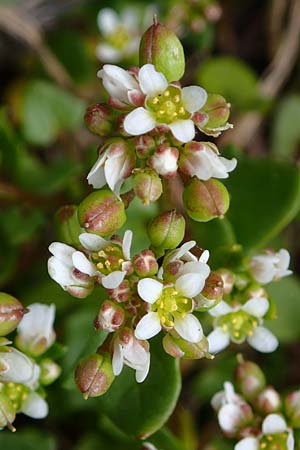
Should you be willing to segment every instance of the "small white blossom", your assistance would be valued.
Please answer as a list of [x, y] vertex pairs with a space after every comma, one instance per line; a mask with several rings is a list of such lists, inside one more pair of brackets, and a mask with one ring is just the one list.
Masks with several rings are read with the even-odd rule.
[[[294, 439], [292, 431], [288, 427], [283, 417], [277, 414], [269, 414], [264, 420], [262, 424], [262, 435], [258, 437], [247, 437], [241, 440], [235, 445], [234, 450], [258, 450], [262, 448], [260, 444], [264, 443], [264, 436], [266, 435], [272, 438], [276, 441], [276, 435], [278, 435], [281, 443], [284, 447], [279, 447], [283, 450], [294, 450]], [[284, 445], [282, 441], [285, 441]]]
[[235, 307], [229, 306], [226, 302], [222, 301], [216, 306], [209, 310], [209, 314], [216, 318], [216, 325], [214, 330], [207, 337], [209, 344], [209, 353], [217, 353], [225, 348], [229, 345], [231, 340], [237, 343], [241, 343], [247, 340], [248, 344], [258, 351], [265, 353], [273, 352], [278, 346], [278, 340], [269, 330], [262, 326], [264, 316], [267, 312], [269, 308], [269, 301], [265, 298], [253, 298], [247, 301], [244, 305]]
[[17, 339], [22, 349], [27, 350], [31, 353], [36, 354], [44, 353], [55, 341], [55, 333], [53, 327], [55, 316], [55, 305], [51, 304], [50, 306], [38, 303], [36, 303], [28, 306], [29, 311], [23, 318], [17, 327], [18, 335]]
[[22, 413], [32, 418], [37, 419], [41, 419], [45, 418], [48, 414], [48, 405], [46, 401], [37, 393], [36, 392], [32, 392], [28, 394], [28, 395], [22, 403], [20, 410]]
[[252, 275], [257, 282], [264, 284], [270, 283], [270, 282], [284, 277], [292, 274], [292, 271], [288, 269], [290, 262], [290, 257], [289, 252], [285, 249], [281, 249], [278, 253], [267, 252], [264, 254], [254, 255], [251, 259], [249, 263], [249, 268]]
[[37, 383], [40, 373], [40, 368], [29, 358], [23, 353], [16, 349], [12, 347], [7, 347], [2, 351], [0, 353], [0, 382], [8, 382], [19, 383], [24, 384], [31, 388], [36, 387]]
[[136, 371], [136, 380], [139, 384], [144, 381], [148, 374], [150, 366], [150, 355], [148, 342], [144, 340], [138, 340], [134, 335], [133, 331], [128, 328], [124, 328], [115, 336], [114, 342], [112, 364], [114, 374], [118, 377], [122, 371], [124, 364], [132, 368]]

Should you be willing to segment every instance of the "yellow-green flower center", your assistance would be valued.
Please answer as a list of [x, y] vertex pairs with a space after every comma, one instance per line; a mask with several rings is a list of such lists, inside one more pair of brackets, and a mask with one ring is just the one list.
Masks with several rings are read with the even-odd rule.
[[288, 434], [287, 432], [283, 432], [285, 433], [280, 433], [265, 435], [260, 439], [259, 449], [266, 450], [288, 450], [287, 444]]
[[128, 44], [130, 40], [130, 35], [124, 26], [119, 26], [115, 31], [106, 38], [107, 42], [113, 47], [119, 50], [123, 50]]
[[181, 91], [179, 88], [170, 85], [164, 92], [158, 94], [154, 97], [147, 100], [146, 104], [148, 108], [153, 112], [158, 123], [162, 123], [169, 124], [177, 120], [184, 119], [188, 119], [191, 115], [185, 108], [182, 101]]
[[30, 391], [30, 389], [24, 385], [10, 382], [8, 383], [0, 383], [0, 392], [1, 392], [7, 396], [10, 400], [13, 406], [16, 411], [20, 410], [22, 404], [25, 400], [27, 398], [28, 394]]
[[92, 261], [97, 267], [97, 268], [102, 274], [107, 275], [116, 270], [121, 270], [121, 265], [125, 260], [123, 254], [122, 247], [115, 244], [112, 244], [97, 252], [92, 253], [91, 257]]
[[229, 313], [221, 317], [217, 320], [218, 325], [222, 327], [224, 331], [229, 332], [232, 340], [238, 343], [243, 342], [247, 336], [251, 336], [254, 330], [258, 324], [258, 319], [255, 317], [242, 310]]
[[163, 326], [168, 327], [174, 327], [174, 320], [177, 319], [184, 318], [188, 312], [190, 312], [192, 308], [192, 300], [183, 296], [173, 287], [167, 287], [163, 289], [161, 296], [152, 306], [152, 310], [158, 313], [159, 317]]

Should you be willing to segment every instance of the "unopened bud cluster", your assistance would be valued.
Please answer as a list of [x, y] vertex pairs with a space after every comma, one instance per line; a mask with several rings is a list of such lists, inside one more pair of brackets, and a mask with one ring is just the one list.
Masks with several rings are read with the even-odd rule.
[[208, 336], [209, 350], [212, 354], [217, 353], [227, 347], [231, 341], [237, 344], [247, 343], [259, 352], [268, 353], [273, 352], [278, 346], [278, 340], [268, 329], [263, 326], [264, 319], [276, 319], [275, 305], [271, 301], [264, 285], [293, 273], [289, 269], [290, 257], [287, 250], [282, 249], [277, 253], [270, 251], [245, 259], [240, 255], [235, 255], [237, 270], [222, 268], [216, 271], [223, 281], [223, 299], [216, 305], [204, 298], [202, 304], [209, 310], [209, 314], [214, 318], [214, 329]]
[[239, 356], [239, 362], [235, 371], [234, 385], [228, 381], [224, 383], [224, 390], [215, 394], [212, 400], [212, 405], [218, 415], [219, 424], [224, 434], [237, 442], [233, 450], [263, 449], [268, 450], [295, 450], [294, 433], [300, 431], [300, 391], [296, 390], [284, 395], [280, 394], [273, 386], [268, 385], [264, 374], [258, 365], [250, 361], [245, 361]]
[[[49, 306], [36, 303], [24, 308], [17, 299], [5, 293], [0, 293], [0, 430], [6, 427], [15, 432], [13, 424], [17, 413], [23, 413], [32, 418], [39, 419], [46, 417], [48, 413], [48, 405], [45, 399], [46, 395], [45, 387], [55, 381], [60, 374], [60, 367], [49, 357], [43, 356], [55, 341], [55, 334], [53, 327], [55, 312], [54, 304]], [[7, 335], [16, 330], [14, 342], [8, 339]]]

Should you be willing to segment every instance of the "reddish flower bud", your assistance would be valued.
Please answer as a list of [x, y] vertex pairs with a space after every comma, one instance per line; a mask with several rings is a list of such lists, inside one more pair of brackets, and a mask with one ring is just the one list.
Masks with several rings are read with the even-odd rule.
[[102, 305], [94, 321], [94, 325], [97, 330], [105, 330], [111, 332], [118, 330], [122, 325], [124, 321], [125, 316], [123, 308], [117, 305], [113, 302], [107, 299]]
[[136, 170], [133, 181], [134, 191], [137, 197], [141, 200], [144, 205], [147, 205], [158, 200], [160, 197], [163, 191], [162, 183], [160, 177], [156, 173], [156, 172], [150, 169], [145, 169], [141, 170]]
[[286, 414], [289, 419], [290, 423], [293, 428], [300, 428], [300, 390], [299, 390], [289, 393], [286, 398], [285, 397], [284, 406]]
[[133, 266], [136, 273], [141, 277], [150, 277], [156, 274], [158, 270], [158, 264], [156, 258], [154, 254], [151, 250], [143, 250], [142, 252], [137, 255], [133, 258]]
[[94, 134], [101, 136], [105, 136], [109, 134], [112, 130], [113, 125], [112, 120], [113, 122], [113, 114], [111, 109], [105, 104], [96, 104], [88, 107], [84, 117], [84, 119], [87, 129]]
[[176, 209], [171, 211], [167, 211], [162, 213], [158, 216], [151, 220], [147, 227], [148, 235], [153, 246], [158, 248], [167, 249], [173, 249], [177, 247], [183, 239], [185, 230], [185, 219], [181, 214], [176, 212]]
[[131, 290], [129, 280], [125, 279], [117, 288], [113, 289], [108, 289], [108, 293], [111, 298], [115, 301], [119, 303], [125, 302], [129, 300], [131, 296]]
[[219, 181], [215, 179], [211, 179], [206, 181], [201, 181], [194, 177], [186, 186], [183, 193], [183, 201], [187, 214], [194, 220], [200, 222], [206, 222], [218, 217], [222, 218], [228, 210], [230, 201], [228, 192], [225, 186]]
[[77, 386], [82, 393], [85, 399], [92, 397], [97, 397], [103, 395], [110, 387], [115, 378], [113, 373], [111, 359], [109, 353], [99, 354], [96, 353], [85, 358], [80, 361], [75, 371], [75, 381]]
[[266, 385], [266, 381], [265, 376], [259, 366], [252, 362], [248, 361], [243, 361], [237, 365], [235, 375], [236, 381], [239, 392], [248, 400], [252, 400], [258, 396], [260, 392], [264, 390]]
[[197, 310], [204, 311], [213, 307], [217, 305], [221, 301], [224, 292], [223, 287], [223, 281], [220, 275], [216, 272], [211, 272], [206, 280], [205, 285], [202, 291], [197, 297], [198, 307], [197, 305]]
[[153, 137], [149, 135], [142, 135], [134, 138], [134, 144], [137, 156], [142, 159], [149, 158], [154, 151], [156, 146], [155, 141]]
[[255, 400], [255, 405], [257, 409], [265, 415], [277, 412], [281, 409], [281, 398], [279, 393], [271, 386], [269, 386], [261, 392]]
[[226, 269], [220, 269], [216, 272], [221, 276], [223, 283], [223, 290], [224, 294], [230, 294], [233, 288], [235, 281], [235, 276], [230, 270]]
[[0, 292], [0, 336], [4, 336], [8, 334], [14, 330], [22, 319], [24, 315], [27, 311], [19, 301], [15, 298], [5, 293]]
[[116, 232], [126, 222], [126, 216], [123, 202], [117, 198], [115, 194], [109, 190], [105, 189], [101, 189], [93, 192], [84, 199], [79, 206], [78, 214], [80, 225], [88, 232], [98, 234], [101, 236], [107, 236]]

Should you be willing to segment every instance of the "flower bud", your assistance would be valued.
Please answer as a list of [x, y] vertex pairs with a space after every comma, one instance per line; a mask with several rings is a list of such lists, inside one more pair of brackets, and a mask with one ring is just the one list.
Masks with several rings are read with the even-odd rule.
[[207, 114], [208, 118], [206, 125], [207, 128], [218, 128], [226, 124], [230, 114], [230, 104], [226, 102], [225, 98], [220, 95], [216, 94], [208, 94], [207, 100], [202, 110]]
[[41, 384], [46, 386], [51, 384], [60, 376], [61, 372], [61, 368], [56, 362], [49, 358], [43, 358], [39, 364], [41, 369], [40, 380]]
[[219, 424], [226, 436], [231, 437], [237, 437], [242, 429], [250, 425], [253, 420], [253, 413], [250, 405], [245, 402], [239, 402], [237, 403], [228, 403], [221, 407], [218, 414], [218, 418]]
[[163, 73], [169, 82], [179, 80], [183, 76], [185, 69], [185, 62], [184, 51], [181, 43], [174, 32], [158, 23], [154, 19], [154, 24], [145, 32], [141, 39], [139, 55], [140, 55], [140, 66], [148, 63], [154, 65], [157, 71]]
[[105, 104], [96, 104], [88, 107], [88, 108], [85, 114], [84, 119], [86, 126], [90, 132], [99, 136], [105, 136], [109, 134], [112, 130], [113, 124], [112, 122], [113, 116], [112, 110]]
[[248, 361], [242, 361], [237, 367], [235, 373], [235, 377], [238, 389], [244, 397], [248, 400], [253, 400], [261, 392], [265, 389], [266, 383], [265, 375], [262, 371], [259, 366], [252, 362]]
[[289, 419], [290, 425], [294, 428], [300, 428], [300, 390], [299, 390], [289, 393], [285, 399], [284, 404], [286, 414]]
[[160, 178], [154, 170], [148, 169], [141, 170], [137, 170], [134, 175], [133, 182], [133, 188], [136, 195], [142, 202], [145, 205], [147, 205], [158, 200], [160, 197], [163, 191], [162, 183]]
[[177, 338], [169, 333], [164, 336], [163, 341], [163, 346], [165, 351], [171, 356], [175, 358], [194, 359], [209, 358], [213, 358], [208, 351], [208, 341], [204, 336], [201, 341], [197, 343], [192, 343], [187, 341], [182, 338]]
[[14, 297], [0, 291], [0, 336], [4, 336], [8, 334], [14, 330], [17, 326], [27, 311], [19, 301]]
[[224, 294], [230, 294], [234, 286], [235, 280], [235, 275], [230, 270], [226, 269], [220, 269], [216, 272], [221, 276], [223, 283], [223, 290]]
[[0, 382], [9, 382], [26, 384], [30, 384], [36, 377], [36, 365], [23, 353], [19, 351], [12, 347], [1, 347], [0, 356]]
[[131, 289], [129, 280], [125, 279], [117, 288], [112, 289], [108, 289], [108, 293], [111, 298], [116, 302], [121, 303], [125, 302], [129, 300], [131, 296]]
[[79, 389], [83, 394], [83, 396], [86, 400], [90, 397], [97, 397], [103, 395], [110, 387], [115, 378], [113, 373], [111, 359], [110, 355], [108, 353], [98, 354], [96, 353], [81, 360], [78, 365], [75, 371], [75, 381]]
[[122, 201], [118, 199], [114, 193], [107, 189], [102, 189], [93, 192], [84, 199], [79, 206], [78, 215], [80, 225], [88, 232], [94, 233], [104, 237], [114, 233], [125, 223], [126, 217], [124, 205]]
[[175, 175], [178, 168], [178, 163], [177, 165], [179, 154], [177, 147], [172, 147], [167, 144], [161, 144], [156, 150], [156, 152], [149, 158], [148, 163], [159, 175], [167, 177], [171, 177]]
[[270, 386], [263, 390], [258, 396], [255, 400], [255, 407], [261, 412], [265, 415], [277, 412], [280, 410], [281, 406], [281, 399], [279, 394], [274, 388]]
[[201, 181], [196, 178], [192, 178], [190, 182], [186, 186], [183, 193], [183, 201], [187, 214], [194, 220], [200, 222], [207, 222], [217, 217], [222, 218], [228, 210], [230, 201], [228, 192], [225, 186], [219, 181], [215, 179], [211, 179], [206, 181]]
[[176, 210], [164, 212], [150, 221], [147, 228], [148, 235], [153, 246], [158, 248], [165, 249], [173, 249], [177, 247], [183, 239], [185, 231], [185, 219], [181, 214], [176, 212]]
[[204, 311], [213, 307], [217, 305], [221, 300], [223, 296], [223, 281], [220, 275], [216, 272], [211, 272], [205, 282], [205, 286], [201, 292], [197, 297], [197, 304], [198, 302], [197, 311]]
[[0, 429], [1, 429], [7, 426], [11, 431], [15, 431], [15, 429], [12, 425], [15, 419], [16, 415], [16, 411], [12, 403], [8, 397], [4, 394], [0, 392]]
[[56, 213], [54, 218], [56, 231], [58, 236], [59, 240], [69, 245], [79, 246], [80, 244], [78, 237], [83, 231], [80, 226], [78, 218], [78, 207], [75, 205], [65, 205], [59, 209]]
[[124, 321], [125, 316], [123, 308], [122, 308], [110, 300], [106, 300], [102, 305], [94, 321], [95, 329], [100, 330], [105, 330], [111, 332], [118, 330], [122, 325]]
[[173, 282], [177, 279], [185, 263], [181, 260], [175, 260], [163, 265], [164, 273], [163, 271], [164, 276], [164, 280], [168, 281]]
[[136, 273], [141, 277], [150, 277], [155, 275], [158, 271], [158, 264], [155, 256], [153, 252], [152, 251], [147, 249], [148, 250], [144, 250], [137, 255], [133, 257], [133, 266]]
[[144, 135], [138, 136], [134, 138], [134, 145], [136, 152], [137, 156], [142, 159], [144, 159], [150, 157], [153, 152], [154, 152], [156, 144], [154, 139], [152, 136], [145, 134], [147, 135]]

